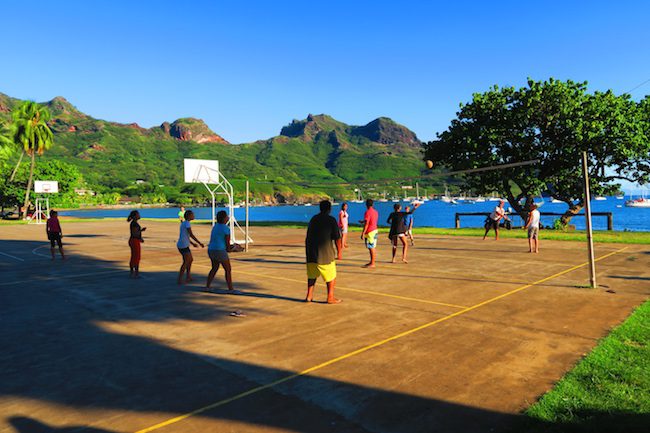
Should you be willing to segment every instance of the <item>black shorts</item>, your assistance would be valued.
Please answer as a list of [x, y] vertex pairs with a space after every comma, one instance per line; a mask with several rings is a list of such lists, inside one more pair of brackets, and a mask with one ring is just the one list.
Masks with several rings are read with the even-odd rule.
[[191, 254], [191, 250], [190, 247], [187, 247], [183, 248], [178, 248], [179, 252], [183, 255], [187, 254]]
[[491, 219], [493, 218], [488, 218], [485, 223], [485, 229], [488, 230], [493, 229], [498, 231], [499, 225], [498, 221]]
[[56, 243], [61, 249], [62, 245], [61, 236], [59, 233], [48, 233], [48, 238], [50, 242], [51, 246], [51, 248], [54, 248]]

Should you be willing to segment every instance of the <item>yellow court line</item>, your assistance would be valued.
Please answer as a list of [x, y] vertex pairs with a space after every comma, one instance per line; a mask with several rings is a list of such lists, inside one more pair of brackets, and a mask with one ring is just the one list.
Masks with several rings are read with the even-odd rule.
[[[157, 424], [137, 431], [136, 433], [147, 433], [181, 421], [191, 417], [259, 392], [308, 374], [328, 366], [409, 335], [471, 311], [509, 296], [531, 287], [545, 282], [563, 275], [585, 266], [589, 263], [585, 262], [550, 276], [510, 291], [443, 317], [358, 349], [304, 370], [290, 375], [267, 384], [256, 387], [226, 399], [211, 404], [179, 416], [167, 420]], [[626, 250], [628, 246], [600, 257], [595, 261], [599, 261]]]
[[[468, 307], [459, 305], [439, 302], [421, 299], [378, 292], [344, 287], [337, 285], [335, 290], [341, 290], [373, 295], [393, 298], [415, 302], [425, 303], [456, 308], [462, 309]], [[264, 278], [268, 278], [300, 283], [304, 283], [307, 281], [275, 276], [264, 275]], [[255, 273], [247, 272], [235, 269], [237, 273], [254, 276], [260, 276], [260, 273]], [[198, 264], [198, 266], [207, 267], [211, 267], [208, 265]]]

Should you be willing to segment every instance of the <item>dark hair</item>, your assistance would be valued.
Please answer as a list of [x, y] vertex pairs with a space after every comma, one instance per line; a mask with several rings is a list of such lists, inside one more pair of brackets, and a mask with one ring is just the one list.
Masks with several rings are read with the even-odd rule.
[[189, 215], [193, 215], [195, 213], [191, 210], [186, 210], [184, 214], [184, 219], [187, 220]]
[[348, 207], [348, 203], [347, 202], [343, 202], [341, 205], [342, 210], [343, 208], [344, 207]]
[[374, 201], [370, 198], [366, 200], [366, 206], [368, 207], [372, 207], [374, 203]]
[[398, 203], [395, 203], [393, 207], [395, 211], [398, 211], [401, 207], [402, 206]]
[[330, 201], [328, 200], [324, 200], [319, 203], [320, 210], [322, 213], [329, 212], [331, 211], [332, 205]]
[[218, 212], [217, 211], [216, 219], [218, 223], [223, 223], [226, 219], [228, 216], [226, 211], [222, 210]]
[[50, 214], [49, 212], [50, 217], [56, 216], [58, 214], [56, 210], [50, 210]]
[[132, 210], [134, 211], [131, 211], [127, 219], [127, 222], [129, 222], [136, 219], [135, 217], [140, 213], [136, 210]]

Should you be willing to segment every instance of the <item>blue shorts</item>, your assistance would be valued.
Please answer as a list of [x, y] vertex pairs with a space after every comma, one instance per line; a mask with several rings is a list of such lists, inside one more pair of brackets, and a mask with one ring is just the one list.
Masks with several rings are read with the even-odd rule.
[[179, 252], [183, 255], [187, 254], [191, 254], [191, 252], [190, 247], [187, 247], [183, 248], [178, 248]]

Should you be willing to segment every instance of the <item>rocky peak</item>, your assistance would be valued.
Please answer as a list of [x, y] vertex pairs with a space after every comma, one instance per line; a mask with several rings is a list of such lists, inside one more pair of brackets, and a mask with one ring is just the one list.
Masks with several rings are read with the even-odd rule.
[[357, 127], [352, 130], [352, 135], [357, 135], [362, 136], [372, 141], [384, 144], [404, 143], [412, 147], [420, 147], [422, 143], [413, 132], [404, 126], [394, 122], [391, 118], [381, 117], [363, 126]]
[[203, 120], [194, 118], [182, 118], [170, 123], [164, 122], [160, 127], [165, 133], [181, 141], [194, 141], [198, 143], [215, 143], [228, 144], [230, 143], [214, 132], [207, 126]]
[[308, 114], [307, 118], [303, 120], [298, 120], [294, 119], [289, 125], [283, 127], [280, 133], [281, 136], [294, 137], [300, 137], [308, 139], [312, 139], [318, 134], [322, 132], [339, 131], [343, 131], [346, 129], [347, 125], [334, 119], [330, 116], [324, 114], [316, 115]]

